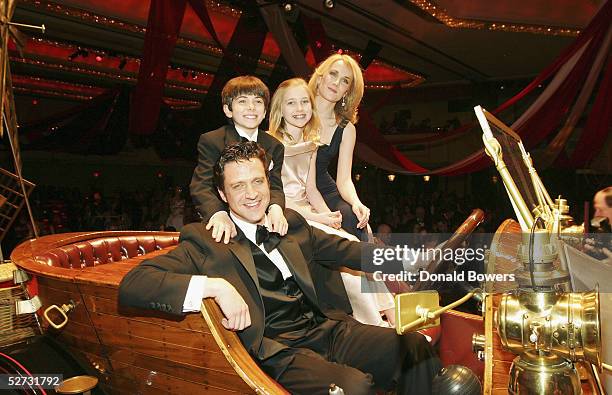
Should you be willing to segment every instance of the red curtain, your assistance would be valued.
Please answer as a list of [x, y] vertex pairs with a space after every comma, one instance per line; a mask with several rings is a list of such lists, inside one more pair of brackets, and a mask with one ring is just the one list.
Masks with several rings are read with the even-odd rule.
[[[539, 85], [552, 76], [556, 76], [539, 98], [513, 126], [523, 139], [527, 148], [534, 146], [556, 130], [564, 115], [567, 114], [590, 69], [597, 54], [600, 50], [605, 37], [611, 28], [609, 21], [612, 17], [612, 2], [607, 2], [600, 10], [593, 20], [570, 47], [563, 52], [555, 61], [538, 75], [527, 87], [493, 111], [495, 113], [501, 112], [522, 99]], [[399, 167], [406, 173], [449, 175], [463, 174], [479, 170], [492, 164], [482, 149], [457, 162], [439, 169], [424, 169], [397, 151], [380, 136], [380, 132], [372, 122], [363, 122], [364, 116], [358, 127], [360, 131], [357, 136], [359, 148], [367, 152], [367, 161], [377, 166], [394, 171]], [[600, 91], [589, 117], [578, 147], [570, 162], [575, 165], [584, 164], [600, 150], [610, 130], [611, 105], [610, 92], [610, 65], [600, 86]], [[469, 124], [443, 136], [436, 136], [432, 138], [408, 139], [400, 143], [425, 143], [432, 144], [453, 139], [468, 131], [474, 124]]]
[[604, 79], [600, 85], [600, 89], [592, 109], [590, 116], [573, 153], [567, 165], [571, 167], [583, 167], [597, 155], [603, 147], [606, 140], [610, 135], [612, 122], [612, 59], [609, 57]]
[[182, 22], [187, 2], [183, 0], [151, 0], [148, 20], [144, 43], [143, 57], [140, 65], [137, 84], [132, 97], [131, 103], [129, 128], [130, 133], [144, 135], [153, 133], [156, 127], [162, 102], [162, 96], [170, 59], [176, 43]]

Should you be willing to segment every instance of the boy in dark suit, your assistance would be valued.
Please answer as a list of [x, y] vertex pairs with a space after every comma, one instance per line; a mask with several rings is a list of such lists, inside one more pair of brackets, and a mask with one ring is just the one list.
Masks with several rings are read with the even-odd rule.
[[220, 200], [213, 184], [213, 167], [225, 145], [246, 140], [255, 141], [264, 148], [269, 163], [271, 198], [267, 212], [271, 222], [272, 230], [282, 235], [287, 232], [287, 222], [283, 213], [285, 204], [281, 173], [284, 155], [284, 147], [278, 140], [258, 128], [265, 117], [270, 98], [269, 90], [261, 80], [253, 76], [239, 76], [227, 82], [222, 91], [222, 99], [223, 111], [230, 121], [230, 124], [213, 131], [201, 135], [198, 144], [198, 164], [194, 171], [190, 185], [190, 191], [196, 208], [206, 224], [206, 230], [212, 229], [212, 237], [218, 242], [222, 240], [227, 244], [230, 238], [236, 235], [236, 229], [227, 212], [225, 204]]
[[238, 235], [227, 244], [217, 244], [201, 223], [191, 224], [182, 228], [180, 245], [170, 252], [142, 262], [125, 276], [119, 287], [119, 304], [128, 306], [161, 310], [173, 314], [199, 310], [202, 298], [215, 298], [225, 317], [221, 323], [228, 329], [235, 330], [245, 347], [265, 371], [293, 394], [328, 394], [329, 383], [336, 383], [349, 395], [374, 394], [377, 389], [389, 389], [398, 384], [398, 395], [431, 393], [431, 381], [440, 367], [440, 362], [423, 336], [417, 332], [398, 336], [393, 329], [362, 324], [350, 317], [350, 307], [343, 289], [338, 289], [328, 297], [323, 291], [325, 283], [318, 274], [321, 267], [337, 270], [341, 265], [360, 270], [362, 248], [375, 248], [374, 244], [354, 242], [311, 227], [297, 212], [287, 209], [288, 231], [284, 238], [270, 231], [270, 219], [265, 210], [270, 200], [270, 189], [265, 154], [255, 142], [231, 144], [223, 150], [214, 170], [215, 183], [223, 200], [229, 205], [231, 219], [239, 229]]

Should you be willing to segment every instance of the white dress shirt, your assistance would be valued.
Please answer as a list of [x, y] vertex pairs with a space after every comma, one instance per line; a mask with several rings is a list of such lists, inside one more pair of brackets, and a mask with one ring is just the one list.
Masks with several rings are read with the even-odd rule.
[[238, 126], [236, 125], [234, 125], [237, 132], [240, 136], [245, 138], [250, 141], [257, 142], [258, 138], [258, 129], [251, 135], [249, 137], [248, 133]]
[[[199, 311], [204, 292], [206, 286], [207, 276], [201, 275], [193, 275], [190, 280], [183, 306], [183, 312], [188, 312]], [[256, 246], [271, 260], [281, 273], [285, 280], [292, 275], [283, 257], [276, 248], [270, 252], [266, 251], [262, 243]], [[257, 224], [253, 224], [242, 220], [230, 212], [230, 216], [237, 227], [240, 228], [247, 238], [254, 244], [256, 244], [256, 234]], [[264, 220], [265, 226], [269, 228], [269, 223], [267, 215]]]

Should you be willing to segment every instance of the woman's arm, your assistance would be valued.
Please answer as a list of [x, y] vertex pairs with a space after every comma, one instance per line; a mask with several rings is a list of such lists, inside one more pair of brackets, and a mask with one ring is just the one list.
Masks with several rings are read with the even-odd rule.
[[336, 183], [341, 196], [351, 207], [358, 220], [357, 228], [361, 229], [365, 228], [369, 220], [370, 211], [359, 199], [351, 177], [352, 167], [352, 160], [356, 137], [356, 130], [353, 124], [349, 122], [344, 129], [342, 140], [340, 144], [337, 172]]
[[286, 203], [286, 207], [296, 211], [300, 213], [305, 219], [314, 221], [316, 213], [314, 213], [307, 207], [302, 206], [298, 205], [295, 204], [292, 199], [288, 198], [286, 198], [285, 205]]
[[316, 218], [310, 220], [312, 220], [324, 224], [336, 229], [340, 229], [342, 222], [342, 216], [339, 211], [331, 212], [331, 211], [325, 202], [316, 185], [316, 156], [317, 152], [315, 151], [310, 160], [308, 176], [306, 182], [306, 195], [309, 202], [316, 212]]
[[316, 165], [317, 151], [315, 151], [311, 157], [307, 179], [306, 186], [306, 193], [308, 200], [315, 210], [320, 213], [325, 213], [331, 211], [325, 202], [316, 185]]
[[338, 229], [341, 225], [341, 216], [340, 212], [332, 212], [322, 213], [314, 212], [308, 207], [296, 205], [294, 203], [291, 199], [286, 199], [286, 207], [287, 207], [299, 212], [305, 219], [316, 222]]
[[337, 186], [342, 198], [351, 206], [361, 202], [358, 197], [356, 190], [352, 181], [352, 165], [353, 153], [356, 140], [356, 130], [354, 125], [349, 122], [344, 129], [339, 151], [336, 181]]

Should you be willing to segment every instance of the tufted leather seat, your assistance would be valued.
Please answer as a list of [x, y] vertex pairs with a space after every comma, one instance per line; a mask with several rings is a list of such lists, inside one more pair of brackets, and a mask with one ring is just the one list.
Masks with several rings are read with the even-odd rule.
[[178, 244], [178, 233], [177, 236], [157, 235], [106, 237], [79, 242], [52, 249], [42, 254], [35, 256], [35, 260], [43, 264], [50, 266], [73, 269], [77, 269], [115, 262], [130, 258], [137, 257], [156, 250], [160, 250]]

